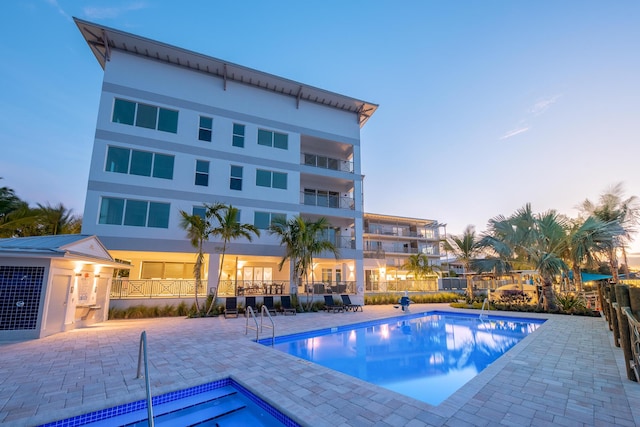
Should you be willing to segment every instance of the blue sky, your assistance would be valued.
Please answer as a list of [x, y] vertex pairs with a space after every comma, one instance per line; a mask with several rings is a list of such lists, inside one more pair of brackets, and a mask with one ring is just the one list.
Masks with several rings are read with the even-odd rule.
[[365, 178], [365, 211], [370, 212], [434, 219], [448, 224], [447, 231], [457, 235], [470, 223], [483, 232], [489, 219], [500, 214], [509, 215], [529, 201], [538, 213], [552, 208], [573, 217], [577, 215], [575, 208], [585, 198], [595, 199], [614, 183], [623, 182], [627, 196], [640, 195], [640, 1], [401, 1], [360, 0], [278, 1], [183, 1], [22, 0], [3, 3], [0, 19], [0, 147], [0, 186], [12, 187], [19, 197], [31, 203], [62, 203], [82, 214], [103, 71], [72, 21], [74, 16], [381, 105], [362, 130], [362, 167]]

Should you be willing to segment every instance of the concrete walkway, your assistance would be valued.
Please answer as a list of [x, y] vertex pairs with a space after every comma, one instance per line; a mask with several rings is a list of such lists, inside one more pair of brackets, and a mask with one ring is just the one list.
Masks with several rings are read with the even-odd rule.
[[[144, 381], [135, 379], [138, 359], [138, 344], [141, 331], [147, 330], [152, 391], [154, 395], [202, 384], [231, 376], [302, 424], [312, 426], [487, 426], [497, 425], [640, 426], [640, 385], [627, 380], [623, 372], [622, 350], [614, 347], [612, 336], [604, 319], [554, 315], [528, 315], [549, 319], [538, 330], [509, 351], [441, 404], [435, 407], [257, 344], [245, 335], [245, 318], [227, 319], [222, 318], [192, 319], [175, 318], [111, 321], [33, 341], [0, 344], [0, 423], [15, 426], [33, 426], [141, 399], [145, 396]], [[363, 313], [313, 313], [275, 317], [276, 333], [281, 335], [399, 315], [399, 311], [390, 306], [366, 306]], [[450, 310], [447, 305], [417, 305], [412, 305], [413, 313], [432, 309]]]

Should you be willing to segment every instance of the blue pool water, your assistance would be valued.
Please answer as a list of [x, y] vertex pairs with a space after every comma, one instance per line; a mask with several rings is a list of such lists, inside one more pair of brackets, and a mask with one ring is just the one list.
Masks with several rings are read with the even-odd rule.
[[[231, 378], [217, 381], [175, 392], [153, 397], [153, 409], [155, 426], [217, 426], [221, 427], [242, 426], [256, 426], [273, 427], [277, 426], [298, 427], [300, 425], [265, 402]], [[143, 427], [148, 425], [146, 403], [145, 399], [138, 401], [43, 425], [42, 427], [105, 426], [105, 427], [122, 426]]]
[[[525, 337], [537, 329], [544, 320], [488, 316], [481, 319], [476, 315], [472, 317], [454, 313], [428, 312], [294, 335], [277, 337], [273, 347], [281, 351], [341, 372], [433, 405], [439, 404]], [[271, 339], [259, 341], [265, 345], [272, 345]]]

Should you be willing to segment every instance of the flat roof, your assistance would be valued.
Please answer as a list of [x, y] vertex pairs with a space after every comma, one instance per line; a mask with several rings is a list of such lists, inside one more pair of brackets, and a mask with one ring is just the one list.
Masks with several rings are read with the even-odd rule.
[[79, 19], [74, 17], [74, 21], [103, 69], [111, 54], [111, 50], [117, 50], [209, 74], [223, 79], [226, 87], [226, 81], [231, 81], [259, 88], [295, 98], [298, 106], [300, 101], [305, 101], [319, 104], [356, 114], [361, 128], [376, 110], [378, 105], [318, 88], [212, 57], [111, 28]]

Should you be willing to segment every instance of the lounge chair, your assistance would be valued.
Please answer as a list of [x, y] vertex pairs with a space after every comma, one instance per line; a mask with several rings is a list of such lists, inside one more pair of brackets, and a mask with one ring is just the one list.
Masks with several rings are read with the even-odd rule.
[[290, 314], [295, 315], [297, 314], [297, 310], [291, 304], [291, 297], [287, 295], [283, 295], [282, 297], [281, 295], [281, 308], [283, 312], [284, 315]]
[[265, 305], [267, 309], [270, 314], [274, 315], [278, 314], [274, 306], [274, 301], [272, 296], [265, 296], [263, 300], [264, 307]]
[[258, 315], [256, 301], [256, 297], [254, 296], [248, 296], [246, 297], [245, 298], [245, 317], [249, 316], [248, 315], [248, 307], [251, 307], [254, 312], [254, 314]]
[[232, 316], [237, 318], [238, 316], [237, 299], [236, 297], [227, 297], [226, 299], [224, 315], [225, 318], [230, 317]]
[[342, 305], [337, 305], [331, 295], [326, 295], [324, 296], [325, 304], [325, 308], [327, 312], [331, 311], [335, 313], [343, 311], [344, 309]]
[[362, 305], [357, 304], [353, 304], [350, 299], [349, 295], [346, 294], [342, 294], [341, 297], [344, 306], [347, 311], [352, 310], [355, 312], [359, 310], [363, 312], [363, 308]]

